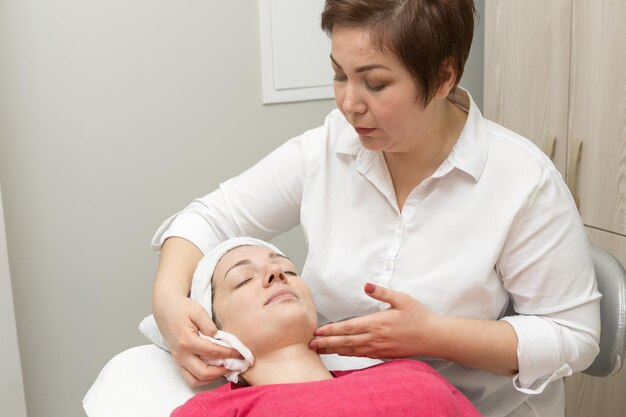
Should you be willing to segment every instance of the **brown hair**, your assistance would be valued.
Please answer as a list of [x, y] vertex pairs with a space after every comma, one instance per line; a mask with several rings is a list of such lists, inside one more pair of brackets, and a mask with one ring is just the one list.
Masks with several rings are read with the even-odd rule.
[[389, 50], [394, 53], [412, 75], [421, 88], [423, 101], [426, 106], [446, 80], [445, 66], [451, 64], [456, 74], [455, 85], [460, 81], [471, 46], [474, 28], [474, 18], [477, 14], [473, 0], [326, 0], [324, 10], [321, 16], [321, 27], [331, 38], [334, 25], [342, 25], [369, 29], [371, 38], [371, 42], [383, 52]]

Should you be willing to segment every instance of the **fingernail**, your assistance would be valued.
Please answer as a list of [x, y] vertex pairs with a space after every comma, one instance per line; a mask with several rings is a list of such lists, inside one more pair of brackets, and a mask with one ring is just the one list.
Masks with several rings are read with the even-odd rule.
[[309, 346], [311, 350], [317, 350], [319, 348], [319, 344], [317, 342], [313, 341], [312, 341]]
[[370, 283], [366, 283], [364, 289], [366, 293], [372, 294], [375, 290], [376, 286], [375, 285]]
[[314, 336], [320, 337], [318, 336], [323, 336], [323, 332], [319, 330], [317, 330], [314, 332]]

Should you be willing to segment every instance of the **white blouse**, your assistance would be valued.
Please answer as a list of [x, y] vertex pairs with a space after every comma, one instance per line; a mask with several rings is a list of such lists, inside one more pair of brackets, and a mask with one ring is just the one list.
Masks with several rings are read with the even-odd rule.
[[[408, 293], [437, 313], [470, 318], [509, 321], [518, 336], [519, 373], [512, 379], [433, 358], [424, 358], [470, 399], [484, 416], [564, 416], [562, 377], [586, 369], [598, 352], [600, 322], [598, 293], [587, 239], [573, 199], [552, 162], [528, 140], [484, 118], [468, 93], [458, 87], [448, 98], [469, 113], [467, 122], [452, 152], [436, 172], [412, 191], [400, 212], [383, 154], [363, 148], [355, 131], [337, 109], [327, 116], [324, 125], [291, 139], [244, 173], [221, 184], [219, 189], [193, 203], [164, 222], [152, 241], [156, 251], [169, 236], [184, 237], [205, 252], [227, 238], [247, 235], [267, 240], [301, 223], [310, 250], [302, 274], [312, 288], [319, 313], [331, 322], [375, 312], [389, 307], [364, 295], [363, 284], [367, 281]], [[510, 301], [517, 315], [503, 317]]]

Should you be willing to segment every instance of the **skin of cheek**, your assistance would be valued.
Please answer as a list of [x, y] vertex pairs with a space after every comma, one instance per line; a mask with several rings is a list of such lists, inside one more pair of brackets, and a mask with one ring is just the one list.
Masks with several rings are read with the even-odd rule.
[[[283, 343], [307, 342], [313, 338], [313, 333], [317, 327], [317, 315], [310, 291], [294, 288], [299, 297], [298, 301], [279, 302], [274, 305], [263, 306], [258, 300], [264, 297], [257, 294], [245, 293], [243, 287], [238, 294], [234, 293], [224, 295], [217, 293], [215, 297], [218, 301], [214, 305], [214, 311], [223, 323], [223, 330], [233, 334], [243, 343], [254, 352], [275, 348], [278, 336]], [[257, 300], [256, 303], [249, 300]]]

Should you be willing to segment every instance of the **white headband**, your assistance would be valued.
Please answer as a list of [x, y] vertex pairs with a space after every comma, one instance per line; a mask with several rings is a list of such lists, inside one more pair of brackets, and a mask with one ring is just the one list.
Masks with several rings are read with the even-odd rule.
[[249, 237], [236, 237], [223, 242], [205, 255], [199, 263], [194, 273], [191, 288], [190, 298], [203, 306], [210, 316], [212, 318], [212, 278], [217, 264], [224, 255], [231, 250], [241, 246], [262, 246], [268, 248], [276, 253], [285, 256], [282, 252], [273, 245], [265, 241]]

